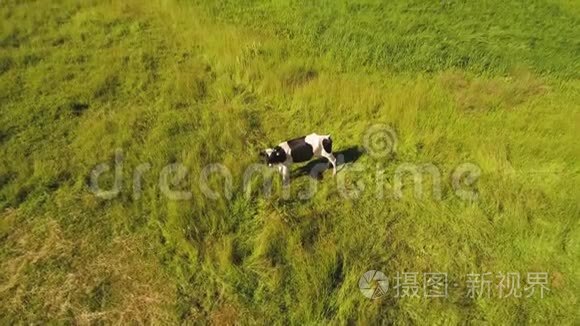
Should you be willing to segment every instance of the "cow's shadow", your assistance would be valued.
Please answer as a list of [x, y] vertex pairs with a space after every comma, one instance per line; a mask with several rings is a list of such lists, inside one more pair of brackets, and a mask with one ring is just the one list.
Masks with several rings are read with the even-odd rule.
[[[292, 177], [297, 178], [303, 176], [309, 176], [313, 178], [318, 180], [322, 179], [322, 172], [328, 169], [333, 169], [326, 158], [320, 158], [309, 162], [293, 171], [292, 172]], [[358, 147], [355, 146], [339, 151], [333, 153], [337, 161], [337, 174], [343, 164], [356, 162], [362, 155], [364, 152]]]

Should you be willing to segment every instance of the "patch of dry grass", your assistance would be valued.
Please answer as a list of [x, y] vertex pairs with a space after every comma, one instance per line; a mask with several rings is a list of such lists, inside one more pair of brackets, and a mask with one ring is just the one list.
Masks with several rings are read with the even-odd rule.
[[[73, 322], [83, 324], [92, 324], [96, 322], [117, 323], [135, 322], [143, 323], [175, 321], [169, 309], [175, 302], [175, 288], [159, 266], [153, 253], [149, 252], [142, 245], [143, 240], [128, 236], [115, 238], [111, 243], [103, 244], [96, 251], [94, 243], [97, 239], [80, 234], [67, 236], [55, 219], [47, 219], [40, 223], [37, 219], [34, 223], [20, 222], [12, 226], [11, 233], [2, 240], [2, 262], [0, 266], [0, 301], [1, 313], [5, 320], [16, 320], [33, 322], [44, 321]], [[4, 220], [19, 214], [18, 211], [6, 211], [0, 218]], [[42, 314], [33, 313], [37, 308]]]
[[440, 78], [442, 86], [450, 91], [453, 95], [455, 99], [457, 107], [464, 111], [483, 112], [499, 109], [515, 109], [519, 105], [527, 101], [531, 101], [535, 98], [549, 91], [549, 87], [540, 79], [525, 71], [516, 72], [506, 77], [499, 77], [477, 78], [464, 72], [457, 71], [443, 73]]

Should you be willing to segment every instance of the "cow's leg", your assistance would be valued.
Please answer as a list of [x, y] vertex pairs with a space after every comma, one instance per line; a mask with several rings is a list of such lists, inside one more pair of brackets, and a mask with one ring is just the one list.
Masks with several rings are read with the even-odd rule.
[[279, 170], [282, 175], [284, 185], [288, 185], [290, 180], [290, 170], [288, 166], [284, 164], [280, 164], [279, 166]]
[[322, 151], [321, 156], [327, 158], [329, 162], [329, 164], [332, 164], [333, 168], [333, 176], [337, 175], [336, 174], [336, 159], [332, 153], [328, 153], [324, 151]]

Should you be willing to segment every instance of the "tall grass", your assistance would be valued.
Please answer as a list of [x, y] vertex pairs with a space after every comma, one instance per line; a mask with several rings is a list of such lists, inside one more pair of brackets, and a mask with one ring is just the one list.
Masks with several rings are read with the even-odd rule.
[[[573, 324], [577, 319], [578, 267], [578, 149], [575, 145], [579, 106], [577, 13], [570, 4], [538, 1], [524, 7], [514, 2], [374, 3], [259, 3], [159, 1], [89, 2], [4, 2], [1, 12], [0, 48], [0, 319], [4, 322], [140, 322], [289, 323], [552, 323]], [[349, 163], [340, 170], [350, 191], [361, 181], [367, 186], [356, 199], [345, 199], [328, 171], [316, 183], [318, 190], [309, 200], [299, 196], [314, 180], [295, 176], [287, 196], [277, 180], [269, 198], [256, 189], [248, 197], [242, 186], [244, 170], [257, 161], [257, 151], [283, 140], [311, 132], [332, 133], [337, 151], [363, 147], [365, 131], [378, 122], [390, 126], [398, 135], [397, 152], [381, 159], [363, 152], [356, 164], [363, 169], [357, 173]], [[399, 298], [366, 299], [357, 289], [360, 276], [373, 268], [392, 276], [399, 272], [448, 272], [451, 281], [459, 283], [445, 300]], [[466, 298], [465, 276], [471, 272], [549, 272], [551, 292], [544, 298]], [[391, 186], [397, 169], [402, 164], [432, 164], [442, 171], [442, 198], [414, 196], [411, 180], [404, 179], [403, 198], [397, 199]], [[101, 162], [114, 166], [116, 150], [122, 151], [123, 177], [121, 193], [111, 200], [100, 199], [90, 191], [90, 172]], [[209, 198], [198, 185], [204, 167], [220, 162], [233, 174], [232, 197]], [[476, 185], [478, 201], [467, 202], [455, 196], [450, 175], [457, 166], [468, 161], [483, 171]], [[163, 169], [170, 163], [181, 163], [189, 173], [173, 188], [192, 192], [190, 200], [169, 200], [160, 184]], [[151, 164], [143, 174], [140, 197], [135, 198], [134, 173], [144, 163]], [[376, 189], [377, 168], [384, 170], [385, 185]], [[108, 190], [114, 183], [112, 170], [100, 182]], [[223, 189], [223, 178], [211, 177], [211, 189]]]

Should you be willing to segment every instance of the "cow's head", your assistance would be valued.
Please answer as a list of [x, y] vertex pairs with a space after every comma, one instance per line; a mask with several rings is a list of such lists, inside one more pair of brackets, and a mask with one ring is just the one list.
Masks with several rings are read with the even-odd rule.
[[277, 146], [272, 149], [270, 148], [260, 152], [260, 156], [264, 162], [265, 163], [269, 165], [267, 166], [272, 166], [276, 164], [282, 163], [286, 161], [286, 154], [284, 150], [279, 146]]
[[273, 149], [269, 149], [271, 148], [267, 149], [262, 151], [260, 151], [259, 155], [260, 159], [264, 164], [268, 164], [269, 159], [271, 152], [272, 154]]

